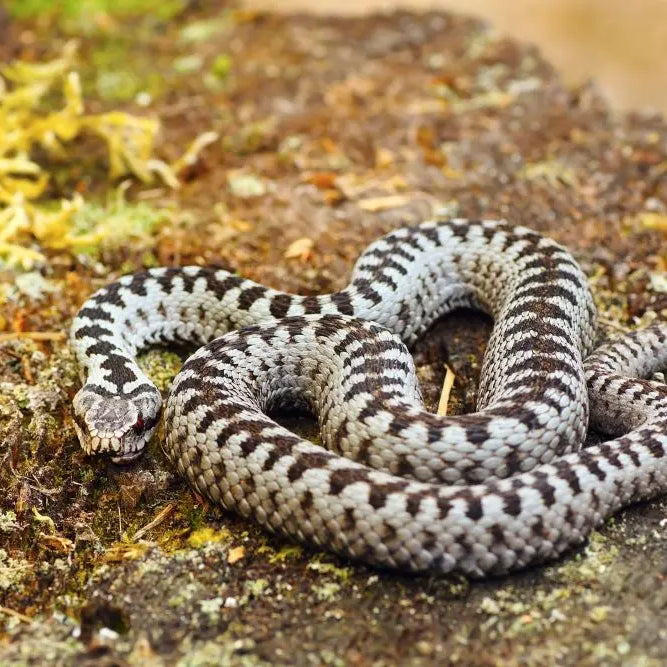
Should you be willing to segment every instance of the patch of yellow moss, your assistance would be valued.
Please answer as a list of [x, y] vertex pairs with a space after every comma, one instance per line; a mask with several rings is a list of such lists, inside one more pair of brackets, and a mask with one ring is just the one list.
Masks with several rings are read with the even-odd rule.
[[[215, 133], [208, 132], [195, 139], [182, 156], [170, 165], [155, 157], [154, 148], [160, 125], [158, 118], [140, 117], [120, 111], [92, 114], [85, 114], [79, 75], [75, 69], [76, 41], [67, 43], [60, 58], [44, 63], [16, 62], [0, 67], [0, 151], [0, 256], [9, 264], [28, 268], [45, 260], [41, 248], [78, 250], [96, 246], [111, 238], [121, 244], [131, 239], [137, 230], [141, 230], [147, 216], [145, 210], [136, 210], [129, 217], [124, 209], [120, 215], [101, 215], [79, 195], [61, 201], [58, 208], [35, 203], [45, 192], [50, 180], [46, 167], [32, 158], [38, 148], [50, 158], [62, 161], [72, 159], [72, 141], [85, 135], [96, 136], [106, 144], [110, 178], [135, 177], [147, 185], [159, 179], [172, 188], [178, 187], [177, 172], [197, 159], [198, 152], [218, 138]], [[97, 224], [86, 228], [85, 221], [93, 218]]]
[[210, 527], [203, 527], [191, 533], [188, 539], [188, 546], [195, 548], [200, 548], [213, 543], [227, 542], [231, 538], [231, 533], [226, 529], [216, 530]]

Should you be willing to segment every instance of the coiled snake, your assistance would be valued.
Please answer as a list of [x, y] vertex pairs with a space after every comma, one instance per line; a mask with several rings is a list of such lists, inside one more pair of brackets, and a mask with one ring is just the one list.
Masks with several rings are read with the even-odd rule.
[[[667, 386], [643, 379], [667, 364], [667, 326], [656, 326], [624, 336], [589, 355], [595, 334], [595, 310], [584, 274], [564, 247], [532, 231], [493, 221], [452, 220], [399, 229], [373, 243], [359, 258], [347, 289], [324, 296], [290, 296], [221, 270], [196, 267], [156, 269], [125, 277], [94, 294], [84, 305], [72, 324], [72, 344], [88, 379], [74, 400], [74, 421], [83, 449], [125, 462], [139, 456], [158, 422], [162, 396], [136, 364], [136, 352], [152, 344], [169, 342], [208, 343], [187, 360], [172, 386], [165, 409], [166, 454], [193, 487], [213, 501], [255, 519], [269, 529], [369, 563], [408, 570], [458, 571], [473, 576], [502, 573], [559, 555], [623, 505], [667, 492]], [[477, 413], [458, 417], [441, 417], [424, 411], [412, 359], [406, 347], [440, 316], [461, 306], [481, 307], [494, 317], [494, 326], [483, 363]], [[278, 406], [304, 405], [317, 415], [325, 448], [309, 443], [276, 423], [268, 414]], [[631, 433], [600, 445], [581, 449], [589, 422], [589, 393], [592, 424], [607, 434]]]

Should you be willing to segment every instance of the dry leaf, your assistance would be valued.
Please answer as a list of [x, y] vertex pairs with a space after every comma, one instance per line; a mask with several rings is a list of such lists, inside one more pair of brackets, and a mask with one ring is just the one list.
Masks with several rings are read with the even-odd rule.
[[323, 202], [328, 205], [332, 206], [342, 201], [345, 197], [341, 191], [337, 189], [328, 189], [323, 192]]
[[658, 230], [663, 232], [667, 232], [667, 214], [654, 212], [645, 212], [638, 215], [638, 219], [640, 223], [644, 228]]
[[245, 547], [241, 546], [233, 548], [229, 550], [227, 561], [229, 564], [233, 564], [244, 558], [245, 554]]
[[304, 174], [304, 181], [315, 186], [320, 189], [329, 189], [335, 187], [335, 182], [338, 176], [337, 172], [331, 171], [317, 171]]
[[314, 244], [314, 242], [311, 238], [303, 237], [296, 240], [289, 245], [284, 254], [285, 259], [299, 259], [302, 261], [306, 261], [311, 257]]
[[40, 544], [51, 550], [65, 553], [69, 553], [74, 549], [74, 545], [72, 541], [66, 538], [55, 535], [48, 535], [41, 532], [38, 537]]
[[338, 148], [335, 142], [329, 137], [321, 137], [320, 144], [324, 151], [331, 154], [338, 152]]
[[375, 157], [375, 163], [376, 167], [381, 168], [385, 168], [393, 164], [395, 160], [394, 154], [388, 149], [382, 147], [376, 148]]
[[361, 209], [366, 211], [373, 212], [404, 206], [410, 202], [410, 198], [404, 195], [388, 195], [390, 196], [368, 198], [360, 200], [358, 204]]
[[150, 546], [145, 543], [139, 543], [117, 542], [110, 546], [104, 553], [102, 557], [102, 561], [109, 563], [119, 563], [124, 561], [135, 560], [143, 556]]

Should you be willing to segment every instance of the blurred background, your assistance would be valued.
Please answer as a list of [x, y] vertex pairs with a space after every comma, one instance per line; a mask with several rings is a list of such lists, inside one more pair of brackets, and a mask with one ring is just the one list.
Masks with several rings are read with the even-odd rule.
[[667, 0], [486, 0], [244, 0], [245, 7], [269, 9], [282, 12], [305, 11], [323, 13], [356, 14], [400, 8], [423, 10], [435, 8], [474, 14], [486, 20], [501, 33], [537, 44], [543, 53], [561, 72], [567, 83], [577, 84], [588, 78], [594, 78], [615, 108], [624, 110], [650, 108], [667, 112], [667, 59], [664, 52], [667, 41]]

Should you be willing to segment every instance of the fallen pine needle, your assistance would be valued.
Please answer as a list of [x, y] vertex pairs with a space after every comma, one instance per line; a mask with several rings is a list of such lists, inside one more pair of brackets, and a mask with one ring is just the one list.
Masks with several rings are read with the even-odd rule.
[[170, 516], [174, 509], [174, 505], [170, 503], [156, 515], [154, 519], [137, 531], [133, 536], [133, 540], [140, 540], [146, 533], [160, 524], [169, 516]]
[[67, 334], [63, 332], [15, 332], [11, 333], [0, 333], [0, 342], [21, 339], [28, 339], [38, 341], [63, 341], [67, 339]]
[[448, 403], [451, 390], [455, 379], [455, 375], [451, 368], [446, 363], [445, 365], [446, 372], [437, 409], [437, 415], [446, 416], [447, 414]]
[[10, 616], [14, 617], [26, 623], [32, 623], [33, 619], [30, 617], [14, 610], [0, 605], [0, 613]]

